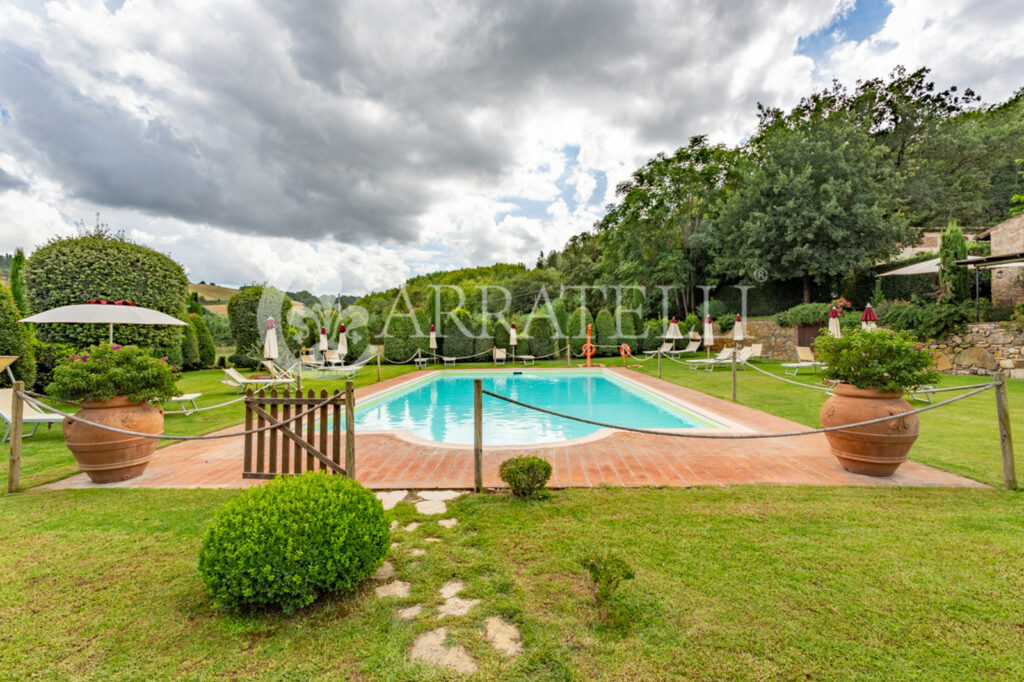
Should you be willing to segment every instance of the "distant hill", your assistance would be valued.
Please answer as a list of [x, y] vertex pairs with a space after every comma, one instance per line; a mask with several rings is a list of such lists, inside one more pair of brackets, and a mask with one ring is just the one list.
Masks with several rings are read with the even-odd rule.
[[[205, 283], [189, 283], [189, 292], [196, 292], [203, 299], [202, 304], [205, 309], [212, 313], [222, 315], [227, 315], [227, 302], [237, 289]], [[307, 290], [299, 292], [286, 292], [293, 302], [293, 307], [300, 308], [320, 302], [318, 298]], [[359, 297], [352, 295], [342, 295], [338, 297], [343, 307], [356, 301]]]
[[201, 298], [205, 298], [209, 303], [226, 303], [231, 296], [238, 290], [213, 284], [197, 283], [189, 283], [189, 292], [197, 292]]

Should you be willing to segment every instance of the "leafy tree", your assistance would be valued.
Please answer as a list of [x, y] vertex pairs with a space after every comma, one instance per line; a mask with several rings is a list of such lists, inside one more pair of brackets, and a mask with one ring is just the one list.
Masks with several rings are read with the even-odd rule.
[[966, 266], [956, 265], [954, 261], [963, 259], [968, 256], [967, 243], [965, 236], [956, 221], [951, 221], [941, 237], [940, 250], [941, 268], [939, 274], [940, 302], [955, 304], [970, 299], [970, 274]]
[[182, 340], [180, 348], [182, 360], [181, 367], [186, 370], [195, 370], [201, 367], [199, 356], [199, 349], [195, 329], [191, 324], [183, 328]]
[[620, 203], [612, 208], [598, 225], [598, 238], [602, 251], [602, 270], [605, 281], [634, 283], [647, 287], [672, 286], [678, 313], [693, 311], [697, 304], [694, 287], [702, 282], [709, 263], [707, 225], [715, 216], [730, 190], [739, 158], [738, 152], [721, 145], [709, 145], [706, 136], [696, 136], [672, 155], [659, 154], [617, 187]]
[[736, 276], [753, 276], [761, 269], [774, 281], [802, 277], [805, 303], [810, 301], [811, 280], [842, 276], [855, 267], [867, 267], [877, 260], [891, 257], [911, 237], [894, 206], [895, 171], [877, 142], [842, 111], [803, 120], [803, 113], [789, 117], [767, 118], [751, 147], [755, 166], [723, 208], [716, 231], [716, 266], [721, 273]]
[[[1019, 215], [1024, 213], [1024, 193], [1013, 195], [1011, 201], [1012, 205], [1010, 211], [1011, 215]], [[1024, 159], [1017, 159], [1015, 164], [1024, 165]], [[1021, 180], [1024, 181], [1024, 169], [1020, 173]]]

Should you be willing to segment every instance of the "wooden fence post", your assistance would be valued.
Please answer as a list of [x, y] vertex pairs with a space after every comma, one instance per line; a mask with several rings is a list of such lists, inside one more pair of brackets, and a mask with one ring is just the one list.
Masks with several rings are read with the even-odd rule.
[[1008, 401], [1005, 380], [1004, 372], [996, 372], [995, 377], [996, 382], [995, 389], [1003, 468], [1005, 488], [1012, 490], [1017, 486]]
[[659, 348], [658, 355], [658, 377], [662, 379], [662, 353]]
[[376, 358], [377, 364], [377, 382], [379, 383], [381, 380], [381, 357], [382, 347], [378, 345], [377, 350]]
[[567, 340], [566, 350], [567, 364], [567, 368], [571, 368], [572, 353], [571, 352], [571, 345]]
[[24, 401], [18, 393], [24, 391], [24, 381], [14, 381], [13, 386], [12, 409], [10, 431], [10, 453], [7, 492], [11, 493], [16, 492], [20, 483], [20, 473], [23, 427]]
[[345, 467], [346, 475], [351, 479], [355, 479], [355, 435], [354, 412], [355, 408], [354, 391], [354, 381], [348, 380], [345, 385], [346, 386], [345, 403], [346, 413], [345, 417], [346, 425], [346, 438]]
[[482, 436], [483, 425], [482, 402], [482, 381], [479, 379], [474, 379], [474, 487], [476, 492], [482, 492], [482, 453], [483, 449]]

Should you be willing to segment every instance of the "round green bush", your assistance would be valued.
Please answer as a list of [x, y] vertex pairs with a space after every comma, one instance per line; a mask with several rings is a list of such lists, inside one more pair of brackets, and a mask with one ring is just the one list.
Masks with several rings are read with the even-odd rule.
[[[35, 313], [63, 305], [81, 304], [97, 299], [130, 301], [140, 306], [155, 309], [182, 320], [186, 309], [187, 279], [182, 266], [165, 255], [119, 236], [99, 231], [79, 237], [55, 239], [37, 250], [28, 258], [24, 270], [24, 280], [29, 305]], [[115, 343], [166, 349], [181, 345], [182, 326], [116, 325]], [[107, 325], [38, 325], [37, 332], [42, 341], [68, 344], [81, 348], [108, 341]]]
[[297, 476], [281, 476], [265, 485], [252, 488], [225, 504], [218, 512], [204, 539], [199, 555], [199, 570], [216, 604], [226, 610], [248, 610], [275, 607], [291, 612], [309, 605], [322, 595], [351, 593], [382, 564], [390, 546], [390, 531], [381, 503], [374, 494], [353, 480], [320, 472], [312, 472]]
[[535, 456], [518, 456], [502, 462], [499, 469], [500, 478], [509, 485], [514, 495], [525, 497], [533, 497], [538, 495], [544, 487], [552, 474], [552, 467], [546, 460]]
[[267, 317], [274, 318], [286, 341], [290, 341], [292, 336], [287, 322], [292, 303], [288, 297], [275, 289], [258, 285], [244, 287], [233, 294], [228, 301], [227, 309], [231, 334], [236, 346], [236, 353], [245, 353], [255, 348], [262, 348], [264, 339]]

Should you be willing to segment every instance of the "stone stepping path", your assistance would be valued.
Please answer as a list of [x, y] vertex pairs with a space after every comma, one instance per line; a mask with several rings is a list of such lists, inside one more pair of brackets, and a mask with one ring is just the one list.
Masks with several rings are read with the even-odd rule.
[[[440, 627], [423, 633], [416, 637], [409, 652], [410, 659], [466, 674], [472, 674], [478, 670], [477, 661], [465, 647], [457, 643], [447, 644], [449, 632], [447, 627]], [[447, 513], [447, 502], [458, 497], [464, 493], [447, 490], [435, 490], [412, 492], [405, 490], [376, 493], [386, 511], [392, 509], [400, 502], [412, 503], [419, 514], [437, 516]], [[509, 658], [519, 655], [522, 651], [522, 638], [518, 628], [496, 616], [485, 618], [483, 635], [494, 649]], [[436, 619], [466, 616], [482, 603], [482, 599], [468, 599], [457, 596], [467, 587], [461, 580], [450, 580], [438, 590], [445, 603], [437, 608]], [[393, 580], [375, 588], [378, 598], [408, 598], [411, 591], [410, 583], [400, 580]], [[395, 615], [399, 620], [409, 622], [424, 615], [424, 607], [418, 604], [396, 609]], [[390, 580], [395, 576], [396, 570], [392, 561], [385, 561], [372, 577], [380, 582]], [[403, 526], [396, 520], [391, 522], [391, 531], [413, 532], [422, 525], [423, 521], [413, 521]], [[437, 519], [438, 527], [451, 529], [459, 525], [456, 517]], [[408, 551], [411, 557], [424, 557], [427, 550], [412, 546]], [[436, 537], [425, 537], [422, 542], [439, 543], [443, 539]], [[400, 543], [391, 543], [392, 552], [400, 547]]]

